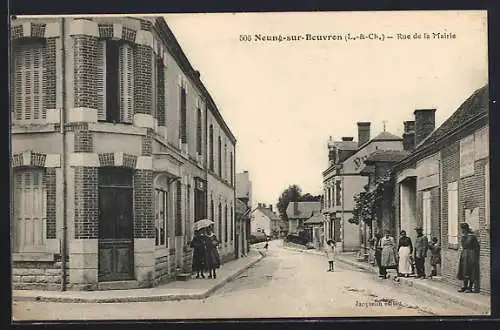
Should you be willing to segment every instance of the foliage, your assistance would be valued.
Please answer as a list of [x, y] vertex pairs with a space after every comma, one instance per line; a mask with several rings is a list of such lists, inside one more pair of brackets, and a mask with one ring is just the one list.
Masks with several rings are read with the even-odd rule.
[[386, 175], [377, 179], [371, 190], [368, 186], [368, 191], [359, 193], [354, 196], [355, 205], [353, 211], [353, 218], [349, 219], [349, 223], [358, 224], [362, 221], [366, 221], [367, 226], [373, 225], [371, 220], [376, 219], [381, 210], [384, 205], [384, 196], [392, 195], [393, 183], [392, 177], [390, 172], [387, 172]]
[[321, 195], [314, 196], [309, 193], [307, 193], [301, 196], [299, 201], [308, 202], [322, 201], [321, 200]]
[[300, 201], [300, 197], [302, 196], [302, 192], [300, 187], [299, 186], [294, 184], [295, 185], [290, 185], [288, 188], [283, 191], [278, 200], [277, 207], [281, 217], [285, 220], [288, 220], [286, 214], [286, 210], [290, 202], [295, 202]]

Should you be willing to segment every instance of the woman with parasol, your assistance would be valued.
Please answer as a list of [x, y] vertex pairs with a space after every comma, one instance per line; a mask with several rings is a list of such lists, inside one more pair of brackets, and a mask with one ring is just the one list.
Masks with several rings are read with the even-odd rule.
[[219, 242], [215, 234], [213, 233], [212, 226], [207, 228], [206, 245], [207, 257], [206, 264], [206, 268], [209, 272], [208, 278], [216, 278], [216, 269], [220, 267], [220, 257], [218, 251]]
[[205, 278], [203, 272], [205, 265], [205, 257], [206, 251], [204, 241], [202, 235], [203, 235], [202, 230], [195, 230], [193, 238], [189, 246], [193, 249], [193, 256], [192, 269], [193, 273], [196, 272], [196, 278], [200, 278], [200, 272], [202, 278]]

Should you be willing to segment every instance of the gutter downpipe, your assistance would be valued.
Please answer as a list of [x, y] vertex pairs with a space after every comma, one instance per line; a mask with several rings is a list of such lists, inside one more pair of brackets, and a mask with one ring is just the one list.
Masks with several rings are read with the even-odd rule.
[[67, 237], [67, 203], [66, 199], [67, 191], [67, 183], [66, 154], [66, 133], [65, 129], [66, 115], [65, 108], [66, 110], [66, 89], [65, 82], [66, 84], [65, 75], [66, 70], [65, 65], [66, 65], [65, 56], [66, 58], [65, 49], [65, 18], [61, 18], [61, 26], [60, 30], [61, 42], [61, 67], [62, 65], [61, 75], [62, 85], [61, 83], [62, 95], [62, 106], [60, 109], [60, 130], [62, 143], [61, 148], [61, 167], [63, 182], [63, 197], [61, 202], [62, 204], [62, 214], [63, 218], [61, 248], [61, 291], [66, 291], [66, 279]]

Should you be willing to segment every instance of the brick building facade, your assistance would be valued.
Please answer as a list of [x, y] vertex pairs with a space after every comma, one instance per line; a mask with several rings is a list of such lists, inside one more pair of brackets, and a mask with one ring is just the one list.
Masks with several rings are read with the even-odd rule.
[[[12, 219], [13, 288], [93, 290], [114, 287], [150, 287], [173, 278], [177, 272], [190, 272], [192, 252], [189, 247], [194, 221], [207, 217], [224, 218], [214, 226], [222, 243], [222, 260], [234, 258], [235, 148], [236, 140], [200, 79], [199, 73], [193, 69], [163, 18], [105, 17], [83, 18], [21, 18], [12, 21], [11, 83], [13, 204]], [[211, 201], [219, 203], [221, 207], [210, 215]], [[213, 148], [214, 135], [223, 147]], [[215, 158], [218, 171], [210, 163]]]
[[395, 189], [394, 201], [397, 231], [406, 230], [414, 241], [415, 235], [414, 227], [423, 226], [425, 236], [438, 238], [442, 248], [442, 278], [452, 284], [461, 285], [456, 278], [460, 246], [459, 224], [467, 221], [480, 240], [480, 285], [482, 290], [490, 292], [490, 272], [489, 187], [489, 158], [488, 85], [474, 92], [439, 128], [434, 129], [434, 110], [416, 110], [415, 115], [415, 147], [409, 155], [392, 169], [397, 181]]

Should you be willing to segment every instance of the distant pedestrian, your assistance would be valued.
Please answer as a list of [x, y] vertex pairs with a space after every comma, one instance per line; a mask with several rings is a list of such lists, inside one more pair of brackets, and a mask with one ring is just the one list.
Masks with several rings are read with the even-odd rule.
[[430, 261], [432, 268], [431, 275], [429, 276], [437, 276], [438, 274], [438, 267], [440, 267], [441, 263], [441, 248], [438, 242], [438, 241], [437, 237], [433, 237], [430, 244], [429, 249], [431, 253], [431, 257]]
[[213, 232], [209, 226], [208, 232], [205, 243], [206, 247], [206, 265], [205, 269], [208, 270], [209, 274], [208, 279], [216, 278], [216, 271], [220, 266], [220, 257], [218, 251], [219, 242], [216, 236]]
[[398, 267], [398, 275], [404, 277], [408, 277], [412, 272], [410, 257], [413, 251], [412, 243], [410, 237], [406, 237], [406, 231], [402, 230], [400, 234], [400, 237], [398, 245], [398, 254], [399, 258]]
[[396, 248], [394, 238], [390, 235], [390, 231], [386, 229], [385, 235], [381, 240], [381, 249], [382, 247], [381, 256], [381, 264], [383, 268], [383, 277], [387, 279], [387, 269], [397, 269], [396, 252]]
[[267, 251], [269, 246], [268, 241], [267, 239], [264, 247], [266, 250]]
[[335, 251], [336, 243], [334, 240], [330, 239], [329, 239], [325, 248], [326, 255], [328, 260], [329, 266], [328, 272], [332, 272], [334, 271]]
[[205, 245], [201, 236], [201, 232], [197, 230], [194, 234], [194, 236], [189, 246], [193, 249], [193, 254], [192, 269], [193, 273], [196, 272], [196, 278], [200, 278], [200, 272], [202, 278], [205, 278], [203, 272], [205, 265]]
[[427, 256], [427, 252], [429, 247], [429, 245], [427, 237], [423, 235], [423, 231], [422, 227], [418, 227], [415, 229], [417, 232], [417, 237], [415, 241], [414, 254], [417, 274], [417, 278], [426, 278], [425, 271], [425, 260]]
[[[479, 262], [479, 248], [480, 250], [479, 242], [475, 234], [473, 234], [468, 224], [463, 222], [460, 226], [462, 232], [461, 239], [461, 250], [458, 268], [457, 278], [463, 281], [463, 286], [458, 292], [479, 292], [479, 288], [477, 285], [480, 277]], [[476, 286], [473, 291], [474, 283]]]
[[377, 265], [379, 269], [379, 277], [383, 278], [386, 274], [385, 275], [385, 271], [381, 263], [381, 253], [382, 251], [381, 240], [383, 236], [379, 233], [377, 232], [375, 235], [375, 258]]

